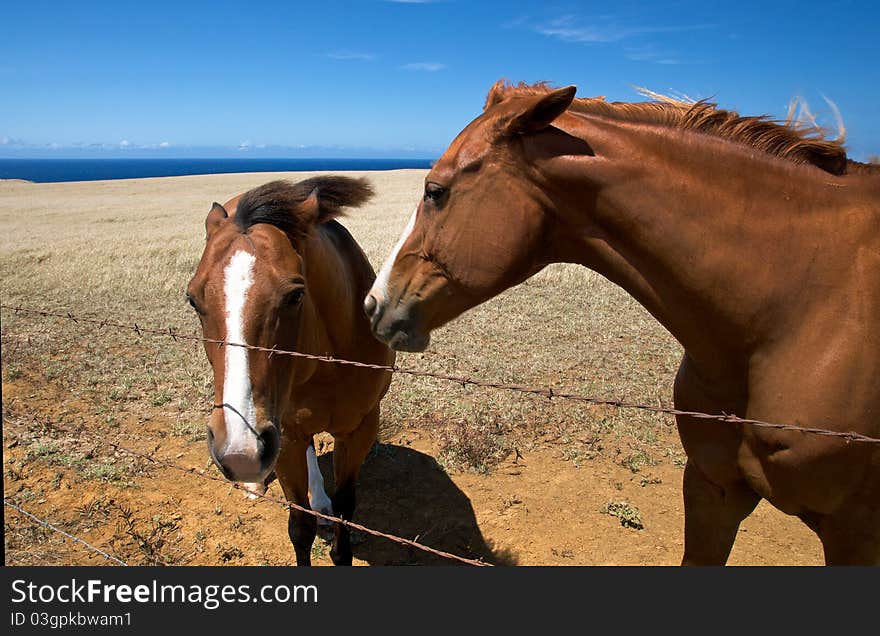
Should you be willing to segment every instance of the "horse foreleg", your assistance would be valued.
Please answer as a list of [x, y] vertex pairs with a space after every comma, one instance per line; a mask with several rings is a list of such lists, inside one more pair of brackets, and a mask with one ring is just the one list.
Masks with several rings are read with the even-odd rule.
[[[276, 468], [277, 475], [287, 500], [307, 509], [310, 507], [308, 492], [309, 486], [307, 460], [307, 450], [310, 444], [310, 439], [291, 439], [282, 444]], [[317, 532], [317, 520], [313, 515], [291, 508], [288, 523], [288, 533], [295, 550], [297, 566], [311, 566], [311, 549]]]
[[683, 490], [685, 513], [685, 544], [682, 565], [725, 565], [729, 556], [740, 524], [754, 509], [761, 498], [744, 481], [723, 488], [711, 482], [689, 458], [684, 471]]
[[[379, 411], [378, 407], [365, 417], [358, 428], [348, 435], [335, 438], [333, 456], [333, 460], [336, 490], [332, 498], [332, 505], [337, 515], [347, 520], [352, 518], [356, 504], [355, 489], [358, 473], [377, 436], [379, 421]], [[335, 529], [331, 557], [335, 565], [352, 565], [352, 555], [349, 529], [338, 523]]]
[[875, 479], [873, 487], [868, 485], [849, 498], [834, 514], [819, 517], [818, 522], [810, 525], [822, 540], [826, 565], [880, 565], [880, 480]]

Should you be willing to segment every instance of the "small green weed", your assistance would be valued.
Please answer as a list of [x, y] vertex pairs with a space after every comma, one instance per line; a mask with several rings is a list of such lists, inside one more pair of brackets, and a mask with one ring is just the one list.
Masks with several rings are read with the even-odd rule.
[[632, 528], [641, 531], [644, 527], [639, 509], [633, 505], [626, 501], [612, 501], [605, 504], [600, 510], [601, 513], [610, 515], [618, 518], [622, 526]]

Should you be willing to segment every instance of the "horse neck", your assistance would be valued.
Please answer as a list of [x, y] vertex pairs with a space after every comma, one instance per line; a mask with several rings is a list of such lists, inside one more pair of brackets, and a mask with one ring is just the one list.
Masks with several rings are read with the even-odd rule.
[[749, 354], [781, 324], [770, 317], [795, 308], [814, 261], [831, 226], [828, 217], [839, 209], [840, 181], [813, 168], [794, 165], [727, 141], [680, 131], [580, 116], [574, 126], [564, 126], [567, 132], [588, 141], [596, 153], [591, 157], [556, 157], [541, 166], [560, 220], [551, 261], [576, 262], [593, 269], [627, 290], [679, 340], [692, 359], [705, 361], [704, 366], [740, 363], [747, 366]]
[[302, 345], [309, 348], [308, 352], [318, 355], [341, 355], [349, 346], [353, 313], [350, 308], [357, 306], [353, 290], [349, 284], [346, 264], [343, 257], [324, 232], [319, 230], [309, 235], [301, 248], [307, 283], [307, 304], [301, 335], [305, 340]]

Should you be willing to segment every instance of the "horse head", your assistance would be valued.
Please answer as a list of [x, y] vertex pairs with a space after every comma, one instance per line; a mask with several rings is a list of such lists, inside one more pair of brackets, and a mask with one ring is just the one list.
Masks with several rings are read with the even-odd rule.
[[429, 333], [472, 307], [525, 280], [547, 264], [540, 258], [546, 241], [546, 196], [531, 175], [529, 154], [533, 146], [525, 141], [539, 138], [541, 148], [558, 153], [583, 153], [586, 144], [550, 126], [566, 110], [576, 93], [573, 86], [543, 94], [510, 98], [491, 105], [461, 132], [426, 176], [423, 196], [396, 246], [386, 261], [364, 303], [375, 335], [397, 350], [422, 351], [429, 345]]
[[295, 183], [275, 180], [220, 205], [216, 202], [206, 218], [206, 245], [200, 263], [187, 288], [187, 299], [199, 317], [205, 342], [205, 350], [214, 375], [214, 408], [208, 424], [208, 443], [211, 457], [229, 480], [260, 483], [271, 473], [277, 459], [283, 432], [280, 428], [291, 387], [307, 380], [314, 372], [316, 362], [300, 357], [270, 354], [272, 349], [315, 352], [319, 331], [313, 294], [322, 281], [309, 279], [308, 247], [315, 228], [341, 214], [342, 207], [360, 205], [373, 194], [366, 181], [328, 175]]

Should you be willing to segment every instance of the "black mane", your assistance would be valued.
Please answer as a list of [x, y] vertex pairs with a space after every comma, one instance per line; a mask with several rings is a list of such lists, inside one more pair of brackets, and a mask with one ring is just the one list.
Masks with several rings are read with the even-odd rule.
[[[343, 207], [359, 207], [373, 195], [373, 189], [366, 180], [333, 175], [310, 178], [297, 183], [281, 180], [272, 181], [251, 190], [240, 196], [234, 222], [243, 231], [260, 222], [276, 226], [294, 239], [305, 236], [313, 225], [324, 223], [343, 214]], [[302, 204], [314, 193], [318, 203], [317, 215], [313, 210], [304, 210]]]

